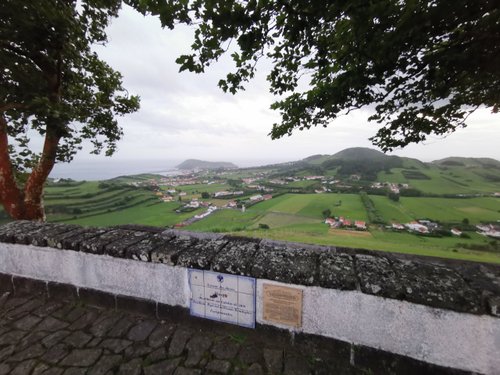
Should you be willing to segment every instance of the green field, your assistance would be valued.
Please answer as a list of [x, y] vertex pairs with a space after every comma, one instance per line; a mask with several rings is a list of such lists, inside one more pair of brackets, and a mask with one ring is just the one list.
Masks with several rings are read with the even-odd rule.
[[[375, 207], [385, 220], [388, 223], [396, 222], [399, 223], [404, 223], [412, 221], [416, 219], [412, 212], [411, 212], [400, 202], [395, 202], [391, 200], [385, 196], [370, 196], [370, 198], [374, 203]], [[407, 200], [413, 199], [412, 197]], [[419, 198], [414, 198], [415, 199], [421, 199]]]
[[334, 215], [360, 220], [366, 220], [366, 213], [358, 194], [286, 194], [276, 198], [256, 204], [247, 209], [244, 213], [239, 210], [222, 210], [217, 212], [205, 219], [189, 226], [189, 230], [208, 231], [220, 231], [227, 232], [249, 228], [257, 228], [259, 224], [267, 224], [272, 228], [294, 226], [306, 224], [312, 224], [327, 228], [323, 223], [322, 211], [328, 208]]
[[383, 182], [406, 183], [415, 188], [425, 193], [440, 194], [461, 194], [490, 193], [499, 190], [499, 184], [485, 179], [476, 169], [472, 168], [447, 167], [446, 169], [435, 166], [429, 166], [426, 168], [420, 168], [417, 170], [430, 179], [413, 179], [407, 178], [403, 175], [403, 171], [413, 171], [413, 169], [401, 168], [392, 168], [391, 173], [383, 172], [379, 172], [377, 180]]
[[[474, 233], [467, 239], [452, 237], [432, 238], [406, 233], [399, 233], [388, 231], [372, 226], [369, 232], [360, 232], [344, 230], [332, 230], [323, 223], [322, 211], [328, 207], [334, 215], [345, 216], [352, 219], [367, 220], [367, 216], [358, 194], [287, 194], [255, 205], [243, 212], [236, 210], [221, 210], [203, 220], [190, 225], [187, 229], [199, 231], [231, 232], [235, 234], [263, 238], [268, 238], [292, 241], [406, 253], [500, 263], [500, 253], [473, 251], [463, 245], [486, 245], [490, 240]], [[400, 202], [394, 202], [383, 196], [370, 196], [378, 210], [387, 222], [395, 221], [404, 223], [423, 217], [430, 217], [435, 220], [460, 222], [463, 217], [462, 213], [467, 211], [470, 222], [479, 222], [486, 209], [490, 218], [500, 218], [500, 200], [492, 198], [450, 199], [424, 198], [402, 198]], [[259, 229], [259, 224], [266, 224], [271, 228], [266, 230]], [[475, 213], [469, 207], [477, 207]], [[340, 200], [342, 205], [337, 206]]]
[[[211, 185], [203, 184], [197, 184], [193, 185], [184, 185], [175, 187], [176, 190], [185, 192], [189, 194], [200, 194], [203, 192], [213, 193], [219, 191], [231, 191], [235, 189], [226, 184], [209, 184]], [[165, 187], [164, 190], [172, 189], [170, 187]]]
[[436, 238], [420, 237], [415, 235], [404, 233], [383, 232], [378, 230], [372, 231], [365, 237], [359, 235], [360, 232], [331, 233], [325, 225], [302, 225], [294, 227], [273, 229], [267, 230], [248, 230], [234, 233], [232, 234], [259, 238], [263, 238], [324, 245], [333, 245], [341, 247], [358, 248], [438, 257], [483, 262], [500, 263], [500, 254], [498, 253], [470, 250], [462, 247], [461, 243], [472, 243], [485, 244], [488, 240], [480, 236], [465, 240], [454, 238]]
[[[498, 250], [478, 251], [470, 249], [488, 248], [494, 241], [469, 231], [469, 238], [445, 237], [439, 238], [423, 237], [412, 234], [391, 232], [378, 225], [369, 224], [369, 231], [363, 232], [344, 230], [333, 230], [323, 223], [323, 210], [330, 209], [332, 216], [342, 216], [348, 219], [370, 221], [359, 194], [326, 193], [322, 194], [292, 194], [288, 193], [247, 207], [244, 213], [239, 209], [221, 209], [204, 219], [187, 226], [186, 230], [221, 232], [254, 237], [406, 253], [500, 263], [500, 254]], [[62, 184], [48, 184], [45, 194], [45, 204], [48, 221], [73, 223], [88, 226], [111, 226], [125, 224], [136, 224], [169, 227], [179, 223], [204, 210], [182, 213], [175, 213], [183, 202], [176, 201], [167, 203], [161, 202], [153, 190], [124, 184], [135, 180], [123, 177], [118, 182], [77, 182]], [[471, 225], [485, 221], [494, 222], [500, 220], [500, 199], [491, 197], [457, 198], [400, 197], [398, 203], [385, 196], [369, 195], [376, 210], [386, 223], [396, 222], [403, 223], [418, 219], [426, 218], [448, 224], [460, 223], [466, 218]], [[200, 197], [203, 191], [211, 193], [221, 190], [234, 190], [223, 182], [208, 185], [202, 184], [181, 186], [176, 188], [187, 193], [182, 199], [185, 203], [192, 197]], [[432, 176], [432, 180], [411, 180], [410, 184], [436, 184], [431, 189], [438, 189], [439, 181], [435, 174], [441, 174], [441, 180], [467, 190], [465, 186], [450, 181], [457, 176], [447, 174], [451, 168], [443, 171], [435, 166], [426, 170], [419, 168], [420, 172]], [[385, 176], [396, 181], [404, 177], [401, 170], [394, 169], [393, 173]], [[223, 205], [229, 200], [211, 199], [218, 207]], [[464, 170], [462, 177], [475, 178], [470, 170]], [[474, 185], [487, 190], [489, 184], [484, 181]], [[5, 214], [0, 211], [0, 220], [6, 221]], [[316, 181], [307, 181], [300, 185], [305, 186]], [[270, 229], [262, 229], [264, 224]], [[442, 190], [450, 189], [449, 185]]]
[[318, 181], [310, 180], [304, 180], [302, 181], [296, 181], [290, 182], [287, 186], [287, 187], [292, 188], [305, 188], [310, 187], [318, 183]]
[[433, 220], [445, 222], [459, 222], [466, 217], [472, 224], [477, 224], [483, 221], [496, 221], [500, 219], [500, 199], [491, 197], [472, 198], [464, 199], [428, 198], [408, 198], [402, 197], [400, 200], [402, 207], [415, 218], [429, 218]]
[[152, 191], [127, 185], [100, 184], [96, 182], [85, 182], [68, 186], [52, 184], [46, 188], [45, 197], [45, 204], [48, 222], [64, 222], [91, 226], [110, 226], [124, 224], [138, 224], [158, 226], [168, 226], [173, 225], [197, 213], [193, 212], [180, 214], [174, 212], [180, 206], [179, 202], [162, 203]]
[[485, 221], [495, 221], [500, 220], [500, 199], [491, 197], [467, 198], [438, 198], [416, 197], [401, 197], [399, 202], [395, 202], [383, 196], [370, 196], [378, 210], [386, 220], [388, 222], [395, 222], [404, 223], [414, 220], [426, 218], [436, 221], [451, 223], [457, 223], [467, 218], [471, 224], [478, 224]]
[[179, 204], [174, 202], [166, 203], [161, 202], [150, 205], [142, 205], [114, 212], [101, 214], [96, 216], [78, 219], [67, 220], [65, 222], [87, 226], [107, 226], [131, 224], [136, 224], [156, 226], [172, 226], [202, 211], [202, 210], [179, 214], [175, 213], [175, 209], [179, 207]]

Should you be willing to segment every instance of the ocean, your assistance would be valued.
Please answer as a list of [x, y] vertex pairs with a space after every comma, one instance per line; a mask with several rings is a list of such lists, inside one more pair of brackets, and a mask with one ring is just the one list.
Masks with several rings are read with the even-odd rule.
[[[139, 174], [144, 173], [151, 173], [165, 175], [172, 174], [176, 172], [175, 166], [181, 163], [184, 160], [128, 160], [112, 159], [111, 158], [96, 161], [80, 160], [76, 160], [70, 163], [62, 163], [56, 164], [49, 177], [52, 178], [70, 178], [74, 180], [80, 181], [84, 180], [89, 181], [110, 179], [118, 176]], [[249, 160], [245, 161], [237, 161], [233, 162], [239, 167], [247, 167], [267, 165], [284, 161], [270, 160]]]
[[70, 163], [60, 163], [55, 165], [49, 177], [52, 178], [70, 178], [74, 180], [80, 181], [84, 180], [89, 181], [110, 179], [118, 176], [139, 174], [144, 173], [169, 174], [175, 171], [175, 167], [182, 161], [141, 160], [120, 160], [106, 159], [98, 161], [74, 161]]

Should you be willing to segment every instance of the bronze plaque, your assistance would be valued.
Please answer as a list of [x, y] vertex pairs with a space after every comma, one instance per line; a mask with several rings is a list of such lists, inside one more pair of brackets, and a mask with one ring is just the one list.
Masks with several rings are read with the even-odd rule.
[[302, 327], [302, 302], [303, 294], [301, 289], [276, 285], [270, 284], [263, 284], [263, 319], [281, 324], [296, 327]]

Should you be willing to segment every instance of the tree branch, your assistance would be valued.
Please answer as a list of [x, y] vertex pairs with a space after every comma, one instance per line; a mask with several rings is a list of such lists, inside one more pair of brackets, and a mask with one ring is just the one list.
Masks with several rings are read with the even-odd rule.
[[13, 109], [22, 109], [27, 107], [23, 104], [19, 103], [7, 103], [3, 105], [0, 105], [0, 113]]
[[41, 71], [45, 72], [54, 73], [55, 69], [52, 65], [48, 60], [47, 56], [46, 56], [41, 53], [28, 53], [24, 50], [16, 47], [9, 43], [4, 41], [0, 41], [0, 46], [5, 49], [23, 57], [32, 61]]

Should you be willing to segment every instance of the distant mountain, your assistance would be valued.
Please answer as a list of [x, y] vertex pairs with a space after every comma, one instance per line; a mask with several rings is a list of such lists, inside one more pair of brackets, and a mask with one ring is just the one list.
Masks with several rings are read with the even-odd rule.
[[353, 160], [359, 161], [370, 160], [387, 160], [396, 158], [400, 158], [396, 156], [389, 156], [380, 151], [368, 148], [358, 147], [354, 147], [356, 148], [351, 148], [345, 149], [331, 156], [332, 159]]
[[329, 160], [336, 159], [334, 160], [357, 161], [383, 161], [401, 159], [397, 156], [391, 156], [387, 155], [380, 151], [374, 149], [359, 147], [352, 148], [348, 148], [338, 152], [332, 155], [323, 155], [319, 154], [310, 156], [299, 161], [302, 163], [316, 164], [320, 164]]
[[219, 169], [221, 168], [226, 169], [230, 169], [239, 168], [235, 164], [228, 162], [215, 162], [205, 161], [194, 159], [188, 159], [175, 167], [182, 170], [205, 169]]
[[312, 155], [301, 160], [299, 161], [302, 162], [312, 164], [320, 164], [325, 161], [332, 157], [330, 156], [332, 155], [326, 155], [319, 154], [315, 155]]
[[432, 161], [433, 164], [444, 166], [454, 166], [471, 167], [494, 168], [500, 169], [500, 161], [490, 158], [476, 158], [454, 157], [449, 157], [443, 159]]
[[[326, 162], [332, 164], [339, 164], [339, 161], [348, 162], [361, 163], [363, 162], [383, 164], [384, 166], [393, 167], [397, 166], [406, 167], [412, 167], [416, 166], [425, 168], [425, 163], [421, 162], [420, 160], [406, 157], [402, 157], [391, 155], [387, 155], [380, 151], [374, 149], [361, 147], [355, 147], [351, 148], [347, 148], [332, 155], [313, 155], [299, 161], [299, 163], [305, 163], [315, 165], [320, 165]], [[331, 161], [335, 159], [335, 163]]]

